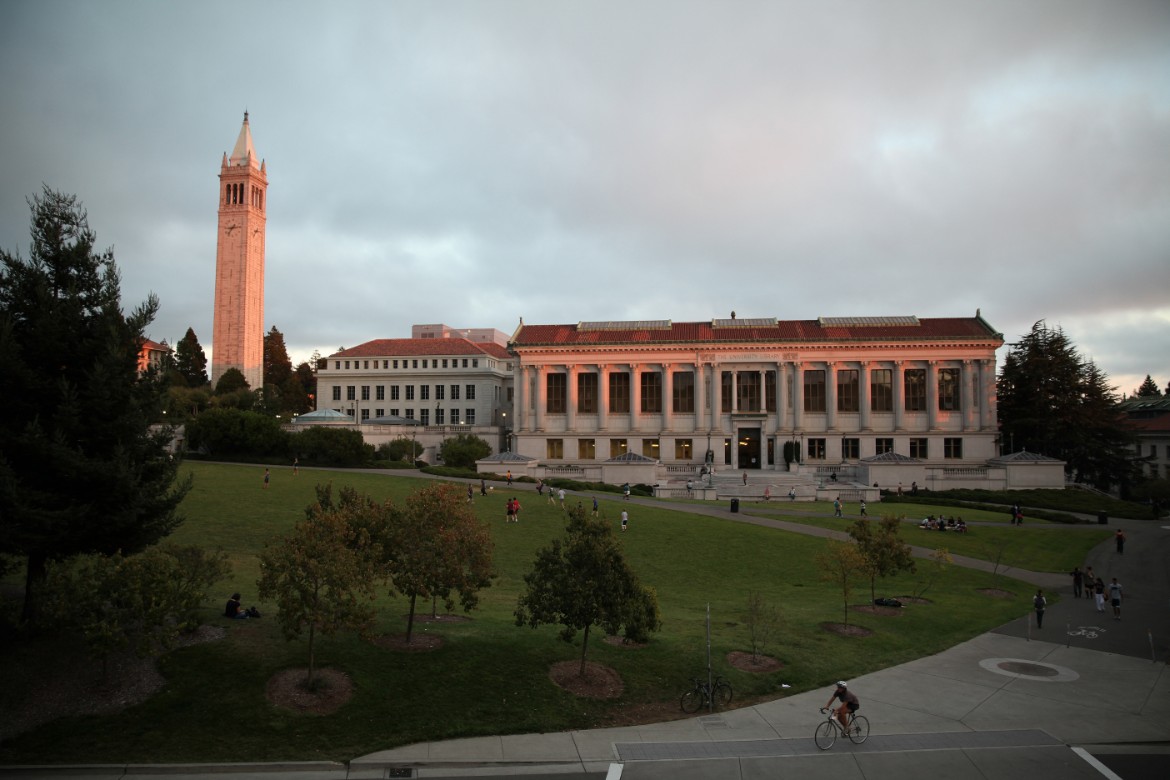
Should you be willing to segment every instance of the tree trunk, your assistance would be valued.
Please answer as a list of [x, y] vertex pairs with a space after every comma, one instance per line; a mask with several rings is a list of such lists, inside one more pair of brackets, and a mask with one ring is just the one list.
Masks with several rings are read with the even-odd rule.
[[586, 657], [587, 645], [589, 636], [590, 626], [586, 626], [584, 630], [582, 644], [582, 650], [580, 664], [579, 675], [583, 677], [585, 676], [586, 662]]
[[310, 691], [314, 690], [314, 682], [315, 660], [314, 648], [315, 630], [315, 625], [310, 622], [309, 631], [309, 660], [308, 675], [306, 683], [306, 687]]
[[39, 597], [47, 575], [47, 557], [43, 551], [34, 551], [29, 553], [26, 571], [26, 581], [22, 614], [22, 624], [35, 627], [39, 613]]
[[406, 636], [406, 643], [410, 644], [412, 640], [412, 633], [414, 617], [415, 613], [416, 601], [417, 596], [413, 593], [410, 598], [410, 606], [408, 618], [408, 622]]

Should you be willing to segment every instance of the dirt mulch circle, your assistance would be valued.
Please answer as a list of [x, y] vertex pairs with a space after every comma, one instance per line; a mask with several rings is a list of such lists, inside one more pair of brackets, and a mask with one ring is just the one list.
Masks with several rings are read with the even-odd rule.
[[620, 697], [624, 691], [624, 685], [620, 676], [613, 668], [594, 662], [586, 662], [584, 675], [580, 675], [580, 660], [558, 662], [551, 667], [549, 676], [553, 683], [565, 690], [578, 696], [597, 699], [610, 699]]
[[1014, 599], [1015, 595], [1013, 592], [997, 588], [981, 588], [976, 591], [990, 597], [1000, 599]]
[[753, 673], [769, 673], [783, 668], [784, 664], [774, 657], [758, 654], [754, 656], [750, 652], [732, 651], [727, 654], [726, 658], [729, 664], [738, 670]]
[[900, 616], [902, 613], [902, 609], [898, 607], [885, 606], [879, 605], [855, 605], [850, 607], [851, 610], [880, 616]]
[[630, 641], [621, 636], [613, 635], [606, 635], [603, 640], [608, 645], [623, 649], [642, 649], [647, 647], [647, 643], [642, 643]]
[[371, 641], [376, 645], [385, 649], [403, 652], [427, 652], [439, 649], [443, 646], [444, 641], [442, 637], [435, 634], [423, 633], [412, 633], [411, 640], [407, 643], [405, 634], [385, 635], [374, 637]]
[[308, 671], [305, 667], [280, 671], [270, 679], [266, 687], [266, 695], [269, 702], [278, 707], [303, 713], [318, 715], [327, 715], [335, 712], [353, 697], [353, 684], [348, 675], [333, 669], [320, 669], [315, 672], [315, 690], [307, 690], [306, 683]]
[[829, 622], [824, 622], [819, 625], [823, 630], [843, 636], [848, 637], [857, 637], [861, 638], [870, 636], [874, 633], [872, 630], [856, 625], [846, 625], [841, 623]]

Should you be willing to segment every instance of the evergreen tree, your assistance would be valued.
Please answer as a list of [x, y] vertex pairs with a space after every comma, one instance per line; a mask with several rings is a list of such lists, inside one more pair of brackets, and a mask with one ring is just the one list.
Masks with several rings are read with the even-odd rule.
[[136, 553], [167, 535], [182, 521], [176, 510], [191, 483], [175, 481], [179, 465], [165, 450], [170, 436], [151, 434], [150, 423], [161, 416], [164, 387], [153, 371], [139, 377], [137, 359], [146, 328], [159, 310], [154, 295], [127, 316], [121, 310], [119, 277], [112, 251], [95, 251], [96, 236], [78, 199], [46, 188], [30, 201], [32, 242], [28, 260], [0, 250], [0, 398], [0, 538], [0, 553], [26, 559], [25, 621], [35, 622], [48, 562], [87, 553]]
[[1134, 396], [1145, 398], [1161, 397], [1162, 393], [1157, 384], [1152, 379], [1150, 375], [1147, 375], [1144, 381], [1138, 389], [1134, 391]]
[[184, 336], [176, 345], [174, 357], [175, 368], [184, 379], [188, 387], [199, 388], [209, 384], [206, 355], [198, 340], [193, 328], [189, 327]]
[[215, 395], [226, 395], [236, 393], [243, 390], [250, 390], [249, 384], [241, 371], [233, 366], [224, 371], [215, 387]]
[[285, 344], [283, 335], [274, 325], [264, 337], [263, 350], [264, 367], [263, 382], [265, 386], [285, 387], [292, 374], [292, 365]]
[[1116, 408], [1117, 395], [1107, 382], [1107, 376], [1093, 362], [1083, 360], [1061, 329], [1051, 329], [1041, 320], [1020, 341], [1011, 346], [998, 382], [998, 408], [1003, 444], [1013, 451], [1025, 450], [1065, 460], [1068, 475], [1104, 488], [1123, 483], [1132, 475], [1128, 448], [1132, 441]]

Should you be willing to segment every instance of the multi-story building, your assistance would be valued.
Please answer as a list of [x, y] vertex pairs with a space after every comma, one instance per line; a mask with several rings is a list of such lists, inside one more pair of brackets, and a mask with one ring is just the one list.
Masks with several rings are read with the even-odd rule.
[[332, 409], [348, 416], [360, 429], [367, 442], [376, 444], [403, 436], [416, 438], [426, 451], [423, 458], [434, 462], [435, 451], [444, 437], [471, 432], [498, 449], [507, 447], [504, 435], [511, 410], [513, 359], [504, 346], [505, 334], [492, 329], [458, 330], [441, 325], [414, 326], [412, 339], [376, 339], [322, 358], [317, 371], [317, 410]]
[[1135, 455], [1144, 475], [1151, 478], [1170, 479], [1170, 397], [1155, 396], [1153, 397], [1133, 397], [1123, 401], [1117, 406], [1124, 415], [1126, 427], [1136, 436]]
[[1004, 338], [978, 314], [969, 318], [841, 317], [804, 321], [728, 318], [701, 322], [641, 321], [518, 326], [508, 345], [515, 358], [515, 453], [532, 463], [561, 472], [574, 471], [586, 479], [601, 477], [603, 462], [641, 457], [659, 465], [658, 476], [693, 475], [699, 470], [798, 473], [813, 481], [840, 476], [868, 486], [875, 472], [888, 479], [900, 474], [924, 487], [1005, 485], [1007, 461], [998, 462], [995, 354]]

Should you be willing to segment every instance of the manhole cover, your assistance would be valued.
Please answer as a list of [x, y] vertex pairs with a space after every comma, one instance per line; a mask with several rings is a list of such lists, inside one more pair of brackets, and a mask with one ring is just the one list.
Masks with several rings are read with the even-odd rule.
[[1031, 663], [1016, 661], [1004, 661], [997, 664], [998, 668], [1011, 673], [1031, 676], [1048, 677], [1053, 677], [1058, 676], [1060, 672], [1056, 669], [1049, 667]]

